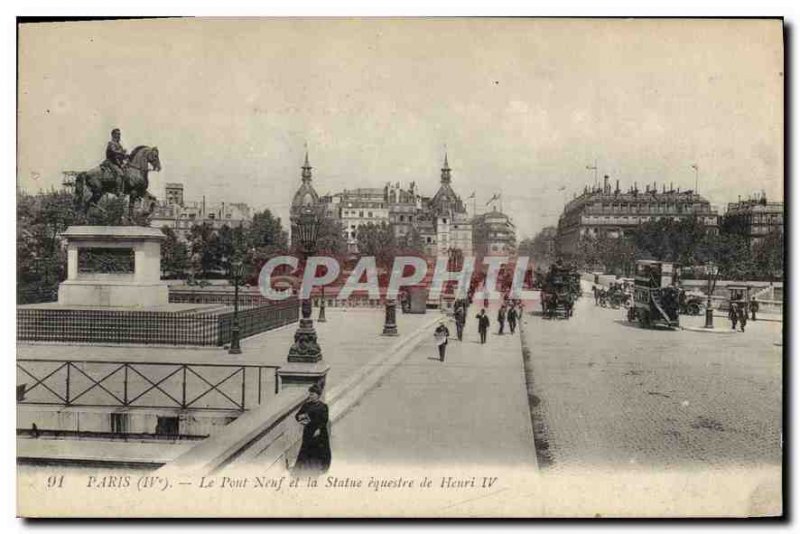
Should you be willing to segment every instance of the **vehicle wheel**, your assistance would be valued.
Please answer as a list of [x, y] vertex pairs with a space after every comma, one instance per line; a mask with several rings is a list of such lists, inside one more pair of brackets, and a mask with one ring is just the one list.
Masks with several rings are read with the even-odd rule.
[[700, 308], [698, 304], [694, 303], [693, 303], [688, 306], [687, 310], [690, 315], [700, 315]]

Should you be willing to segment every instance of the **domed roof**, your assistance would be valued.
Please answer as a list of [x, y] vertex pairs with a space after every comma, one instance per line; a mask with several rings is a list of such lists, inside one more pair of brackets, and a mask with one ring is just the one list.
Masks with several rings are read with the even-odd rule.
[[305, 161], [302, 170], [302, 183], [294, 195], [291, 206], [292, 214], [301, 208], [315, 206], [319, 201], [319, 196], [311, 184], [312, 178], [311, 167], [309, 163], [308, 154], [306, 152]]
[[451, 170], [448, 163], [447, 154], [445, 154], [444, 161], [444, 165], [441, 171], [441, 184], [439, 189], [430, 202], [431, 207], [435, 213], [439, 214], [455, 212], [465, 212], [466, 210], [462, 201], [454, 191], [451, 186]]

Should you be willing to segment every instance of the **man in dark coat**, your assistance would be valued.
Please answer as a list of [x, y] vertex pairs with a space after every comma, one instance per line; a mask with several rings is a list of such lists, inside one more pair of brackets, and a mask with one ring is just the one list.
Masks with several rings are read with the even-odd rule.
[[497, 319], [499, 324], [499, 330], [498, 334], [503, 336], [504, 330], [504, 326], [506, 318], [506, 307], [504, 303], [498, 311]]
[[737, 306], [735, 302], [731, 302], [729, 310], [729, 318], [732, 323], [732, 329], [734, 330], [736, 329], [739, 316], [737, 309]]
[[331, 454], [328, 425], [328, 406], [320, 400], [321, 388], [313, 384], [309, 389], [308, 398], [295, 415], [295, 419], [304, 426], [301, 446], [293, 470], [296, 475], [323, 474], [329, 469], [331, 461]]
[[459, 341], [462, 341], [464, 324], [465, 324], [466, 315], [465, 306], [461, 302], [456, 308], [454, 314], [454, 318], [456, 326], [457, 332], [457, 337]]
[[751, 319], [752, 321], [756, 321], [756, 314], [759, 309], [759, 305], [755, 297], [752, 297], [750, 304]]
[[744, 332], [747, 321], [748, 313], [747, 314], [746, 302], [742, 302], [738, 308], [738, 314], [740, 330]]
[[485, 344], [486, 340], [487, 332], [490, 324], [489, 319], [485, 312], [485, 309], [481, 309], [480, 313], [476, 317], [478, 320], [478, 328], [482, 345]]
[[511, 334], [514, 334], [517, 323], [517, 315], [516, 307], [513, 303], [507, 313], [507, 318]]
[[436, 341], [439, 354], [439, 360], [444, 363], [447, 344], [447, 342], [449, 335], [449, 331], [442, 321], [437, 327], [434, 333], [434, 336]]

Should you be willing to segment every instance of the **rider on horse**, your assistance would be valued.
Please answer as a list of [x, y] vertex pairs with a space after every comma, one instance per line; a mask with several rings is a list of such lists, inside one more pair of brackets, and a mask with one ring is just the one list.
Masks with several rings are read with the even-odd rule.
[[109, 169], [118, 185], [119, 196], [124, 192], [124, 181], [125, 179], [123, 167], [128, 155], [121, 143], [121, 132], [119, 128], [114, 128], [111, 133], [112, 138], [108, 143], [106, 149], [106, 158], [102, 165], [106, 168]]

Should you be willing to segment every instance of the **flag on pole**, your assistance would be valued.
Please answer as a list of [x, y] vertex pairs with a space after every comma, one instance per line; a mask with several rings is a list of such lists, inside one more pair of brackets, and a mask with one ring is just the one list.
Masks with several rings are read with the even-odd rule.
[[558, 191], [564, 191], [566, 188], [566, 186], [562, 185], [562, 186], [558, 188]]
[[486, 205], [488, 205], [494, 201], [499, 199], [500, 198], [498, 194], [493, 194], [491, 198], [487, 201]]
[[700, 169], [699, 168], [697, 164], [692, 164], [691, 167], [692, 168], [696, 170]]
[[470, 199], [474, 199], [475, 197], [475, 192], [471, 192], [473, 193], [467, 198]]

